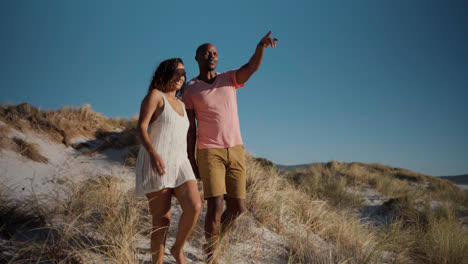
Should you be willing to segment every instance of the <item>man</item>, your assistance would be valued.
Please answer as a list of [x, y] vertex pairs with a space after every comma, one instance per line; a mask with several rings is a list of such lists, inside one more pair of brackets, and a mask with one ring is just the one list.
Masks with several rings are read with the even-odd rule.
[[[228, 223], [245, 211], [246, 176], [245, 171], [245, 155], [240, 132], [236, 94], [238, 88], [243, 87], [245, 83], [259, 67], [262, 61], [264, 50], [269, 46], [276, 47], [277, 38], [270, 38], [271, 30], [262, 38], [249, 62], [239, 69], [221, 73], [215, 71], [218, 61], [217, 49], [213, 44], [207, 43], [198, 47], [195, 58], [199, 67], [199, 75], [188, 83], [183, 95], [183, 100], [186, 106], [188, 116], [190, 123], [188, 134], [188, 156], [196, 176], [201, 178], [203, 183], [204, 197], [208, 202], [208, 206], [205, 221], [205, 235], [207, 242], [205, 249], [209, 262], [214, 263], [213, 252], [216, 248], [216, 243], [220, 230], [221, 222]], [[196, 140], [198, 145], [197, 152], [197, 162], [195, 158], [195, 144]], [[226, 199], [226, 210], [223, 214], [224, 204]]]

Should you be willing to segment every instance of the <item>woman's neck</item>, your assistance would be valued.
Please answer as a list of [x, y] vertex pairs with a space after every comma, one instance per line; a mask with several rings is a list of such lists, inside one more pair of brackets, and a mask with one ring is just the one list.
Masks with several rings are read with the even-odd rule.
[[175, 90], [173, 91], [169, 91], [163, 94], [167, 95], [165, 96], [171, 99], [176, 99], [176, 93], [177, 91]]

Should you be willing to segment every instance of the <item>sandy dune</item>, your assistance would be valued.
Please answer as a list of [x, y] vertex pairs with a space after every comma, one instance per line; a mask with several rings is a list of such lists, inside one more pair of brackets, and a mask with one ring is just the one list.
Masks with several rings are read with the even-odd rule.
[[[125, 189], [130, 190], [134, 189], [134, 169], [121, 165], [127, 149], [117, 150], [109, 149], [93, 155], [86, 155], [73, 148], [53, 142], [44, 135], [31, 132], [21, 132], [11, 128], [8, 138], [17, 137], [38, 145], [42, 155], [48, 158], [48, 163], [34, 162], [9, 149], [0, 150], [0, 183], [7, 189], [9, 194], [19, 199], [33, 194], [39, 197], [44, 196], [60, 198], [65, 195], [67, 189], [70, 184], [79, 182], [90, 177], [95, 177], [103, 175], [114, 175], [123, 179]], [[247, 234], [243, 240], [233, 243], [229, 253], [221, 258], [221, 263], [287, 263], [287, 254], [284, 238], [279, 235], [260, 225], [253, 219], [245, 216], [238, 225], [246, 226], [245, 233]], [[193, 263], [204, 263], [204, 256], [201, 250], [202, 238], [202, 228], [205, 209], [204, 207], [196, 228], [198, 239], [191, 239], [186, 246], [187, 259]], [[165, 263], [176, 263], [170, 255], [168, 249], [175, 241], [177, 223], [182, 212], [175, 198], [173, 198], [172, 221], [167, 240], [168, 247], [165, 253]], [[138, 257], [142, 263], [150, 263], [151, 259], [150, 252], [150, 240], [146, 237], [139, 237], [137, 245], [141, 253]], [[73, 143], [92, 142], [97, 145], [96, 141], [83, 137], [73, 139]], [[0, 122], [0, 126], [6, 125]]]

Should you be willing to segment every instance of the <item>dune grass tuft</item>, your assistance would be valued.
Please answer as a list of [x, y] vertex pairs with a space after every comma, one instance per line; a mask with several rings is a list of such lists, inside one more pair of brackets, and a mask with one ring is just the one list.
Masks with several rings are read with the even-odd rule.
[[[371, 227], [366, 224], [360, 222], [358, 218], [343, 212], [332, 205], [331, 199], [321, 199], [316, 195], [310, 195], [306, 189], [293, 184], [277, 172], [274, 168], [266, 169], [259, 164], [249, 158], [247, 169], [248, 178], [247, 205], [251, 213], [259, 222], [272, 228], [287, 238], [291, 261], [295, 263], [369, 263], [380, 259], [380, 250], [377, 246], [377, 241]], [[329, 194], [334, 192], [324, 192]], [[323, 185], [321, 188], [326, 189]]]
[[65, 106], [56, 111], [48, 110], [43, 111], [27, 103], [15, 105], [2, 105], [0, 108], [0, 120], [12, 127], [21, 131], [30, 130], [38, 131], [50, 136], [50, 138], [71, 147], [71, 139], [78, 136], [95, 137], [98, 132], [103, 131], [108, 131], [117, 128], [122, 128], [128, 126], [131, 121], [124, 119], [106, 117], [92, 110], [90, 105], [86, 104], [80, 107], [75, 107]]
[[131, 147], [130, 147], [124, 159], [125, 160], [124, 163], [125, 165], [131, 167], [135, 167], [136, 165], [136, 159], [137, 159], [140, 148], [140, 145], [135, 145]]
[[[292, 209], [295, 215], [290, 218], [300, 222], [308, 223], [301, 227], [301, 234], [307, 233], [307, 229], [332, 243], [331, 258], [321, 262], [373, 263], [381, 261], [395, 263], [466, 263], [467, 234], [460, 222], [460, 208], [464, 208], [466, 215], [466, 193], [450, 182], [403, 169], [395, 168], [379, 164], [347, 163], [332, 161], [325, 164], [314, 164], [307, 169], [291, 171], [285, 178], [296, 188], [281, 198], [280, 193], [288, 186], [280, 184], [281, 188], [269, 185], [262, 181], [262, 185], [271, 192], [266, 193], [261, 206], [256, 205], [255, 208], [267, 208], [265, 214], [260, 210], [254, 210], [260, 219], [280, 223], [280, 228], [288, 230], [284, 225], [286, 212]], [[372, 187], [382, 193], [387, 200], [377, 212], [390, 221], [376, 226], [364, 224], [356, 219], [346, 208], [358, 208], [363, 206], [357, 197], [349, 196], [348, 188]], [[316, 263], [309, 254], [311, 250], [305, 252], [301, 248], [306, 242], [300, 240], [301, 235], [295, 235], [296, 239], [290, 239], [297, 245], [290, 248], [297, 263]], [[287, 202], [296, 196], [299, 191], [306, 195], [293, 203]], [[315, 201], [316, 205], [322, 203], [321, 208], [307, 209]], [[310, 218], [311, 214], [323, 213], [317, 217]], [[275, 173], [271, 172], [267, 177], [270, 181]], [[283, 216], [275, 221], [277, 215]]]
[[102, 261], [111, 260], [120, 263], [138, 263], [138, 250], [136, 247], [136, 242], [139, 235], [143, 233], [147, 233], [150, 228], [150, 221], [146, 210], [147, 204], [146, 200], [141, 197], [136, 197], [131, 193], [122, 188], [123, 179], [112, 176], [101, 176], [101, 177], [89, 179], [75, 187], [71, 195], [64, 203], [64, 213], [69, 222], [74, 222], [70, 227], [75, 234], [85, 235], [86, 239], [77, 242], [79, 250], [90, 256], [94, 254], [98, 256]]
[[11, 129], [6, 125], [0, 125], [0, 150], [9, 148], [10, 142], [10, 138], [9, 140], [8, 135], [11, 131]]
[[[26, 197], [24, 201], [29, 201], [20, 205], [10, 197], [4, 195], [0, 209], [0, 220], [7, 219], [7, 228], [3, 228], [1, 235], [10, 230], [9, 226], [22, 225], [22, 233], [28, 234], [20, 238], [17, 232], [9, 236], [10, 242], [15, 246], [10, 248], [0, 247], [3, 251], [10, 251], [8, 256], [3, 257], [10, 263], [102, 263], [110, 262], [115, 263], [139, 263], [138, 256], [140, 252], [136, 245], [137, 238], [145, 238], [144, 234], [150, 234], [150, 219], [148, 213], [146, 199], [134, 196], [123, 187], [123, 180], [117, 177], [104, 175], [100, 177], [90, 179], [72, 186], [69, 195], [64, 199], [57, 201], [47, 209], [37, 206], [38, 202], [32, 203]], [[31, 236], [38, 231], [42, 236]]]
[[65, 238], [60, 236], [62, 230], [54, 225], [52, 221], [56, 214], [54, 208], [46, 207], [40, 202], [38, 197], [33, 194], [22, 198], [13, 198], [14, 190], [1, 186], [0, 191], [0, 223], [2, 223], [0, 231], [0, 238], [9, 240], [7, 244], [2, 243], [0, 247], [0, 263], [50, 263], [50, 261], [57, 263], [82, 263], [79, 257], [69, 247], [70, 243]]
[[[108, 118], [92, 110], [90, 105], [86, 104], [80, 107], [72, 107], [66, 106], [55, 111], [49, 110], [43, 111], [27, 103], [23, 103], [16, 105], [4, 105], [0, 106], [0, 121], [4, 122], [7, 126], [1, 126], [0, 131], [0, 149], [8, 148], [10, 140], [3, 134], [7, 134], [9, 127], [19, 130], [24, 132], [28, 130], [43, 133], [54, 141], [76, 148], [82, 155], [93, 155], [109, 148], [118, 149], [118, 150], [127, 148], [128, 152], [123, 163], [128, 166], [134, 166], [136, 159], [135, 150], [140, 144], [137, 137], [136, 128], [138, 119], [137, 115], [130, 119], [114, 118]], [[78, 144], [72, 144], [72, 139], [80, 136], [89, 138], [89, 141]], [[94, 142], [98, 143], [95, 147]]]
[[346, 191], [347, 183], [346, 178], [342, 176], [339, 170], [339, 162], [333, 161], [323, 165], [314, 165], [305, 170], [295, 170], [288, 174], [288, 178], [294, 183], [297, 188], [317, 199], [327, 200], [335, 206], [343, 208], [346, 207], [361, 207], [361, 197]]
[[47, 163], [48, 159], [41, 154], [39, 146], [36, 144], [28, 142], [20, 138], [14, 136], [13, 141], [16, 145], [16, 149], [15, 147], [16, 152], [29, 159], [38, 162]]

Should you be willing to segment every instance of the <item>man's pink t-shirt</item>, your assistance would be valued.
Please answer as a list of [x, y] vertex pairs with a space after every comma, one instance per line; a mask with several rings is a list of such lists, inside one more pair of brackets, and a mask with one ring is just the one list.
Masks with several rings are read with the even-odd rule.
[[198, 132], [197, 137], [198, 149], [219, 148], [227, 148], [243, 144], [241, 136], [238, 114], [236, 93], [238, 88], [243, 87], [244, 84], [239, 85], [236, 81], [236, 70], [232, 70], [224, 73], [218, 74], [214, 82], [210, 84], [195, 78], [188, 83], [182, 99], [187, 109], [194, 109], [197, 121]]

